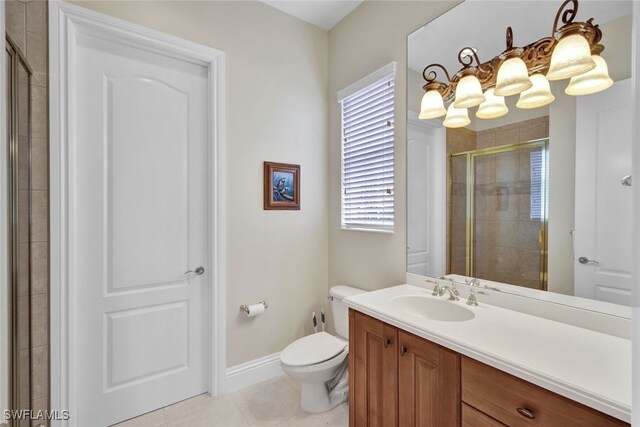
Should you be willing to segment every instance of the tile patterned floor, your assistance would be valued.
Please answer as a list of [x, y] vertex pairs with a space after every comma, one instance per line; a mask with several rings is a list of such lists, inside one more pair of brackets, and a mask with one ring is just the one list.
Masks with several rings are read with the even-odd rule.
[[298, 427], [348, 427], [348, 411], [346, 403], [329, 412], [321, 414], [310, 414], [300, 410], [300, 384], [284, 375], [282, 375], [228, 395], [214, 398], [204, 394], [121, 423], [114, 427], [227, 427], [251, 427], [255, 426]]

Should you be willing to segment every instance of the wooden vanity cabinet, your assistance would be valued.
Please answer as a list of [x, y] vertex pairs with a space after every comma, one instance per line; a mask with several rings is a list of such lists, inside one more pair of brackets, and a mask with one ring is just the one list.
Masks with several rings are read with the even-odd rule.
[[399, 414], [400, 426], [456, 427], [460, 425], [460, 355], [436, 344], [400, 330], [398, 334], [399, 340], [399, 355], [398, 380], [399, 392]]
[[349, 314], [349, 363], [350, 369], [349, 384], [350, 390], [354, 391], [349, 393], [350, 421], [349, 426], [398, 426], [398, 377], [397, 373], [398, 357], [398, 330], [394, 327], [350, 309]]
[[350, 309], [350, 350], [349, 354], [350, 376], [350, 426], [397, 426], [456, 427], [460, 425], [460, 356], [456, 353], [358, 312]]
[[577, 427], [598, 427], [629, 426], [629, 424], [614, 418], [528, 382], [465, 356], [462, 356], [462, 373], [461, 377], [462, 401], [489, 416], [509, 426], [516, 427], [522, 426]]
[[349, 363], [350, 369], [349, 418], [351, 427], [387, 426], [464, 427], [512, 427], [529, 426], [552, 427], [602, 427], [629, 426], [629, 424], [460, 354], [356, 311], [349, 309]]

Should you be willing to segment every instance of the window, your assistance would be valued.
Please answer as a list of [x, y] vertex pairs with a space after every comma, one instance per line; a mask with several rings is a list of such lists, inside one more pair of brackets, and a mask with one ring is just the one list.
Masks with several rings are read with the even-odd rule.
[[341, 104], [342, 122], [342, 228], [378, 231], [393, 231], [394, 221], [394, 100], [395, 62], [382, 68], [338, 93], [338, 100]]
[[531, 187], [530, 206], [530, 220], [541, 220], [545, 219], [545, 197], [546, 175], [546, 162], [544, 150], [534, 151], [530, 153], [530, 183]]

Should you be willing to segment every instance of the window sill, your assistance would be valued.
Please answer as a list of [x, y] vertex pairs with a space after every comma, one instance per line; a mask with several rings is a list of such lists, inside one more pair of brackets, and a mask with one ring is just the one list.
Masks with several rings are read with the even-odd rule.
[[395, 234], [394, 230], [392, 229], [384, 230], [386, 229], [378, 229], [359, 227], [347, 227], [341, 226], [340, 230], [345, 231], [366, 232], [371, 233], [386, 234], [391, 235]]

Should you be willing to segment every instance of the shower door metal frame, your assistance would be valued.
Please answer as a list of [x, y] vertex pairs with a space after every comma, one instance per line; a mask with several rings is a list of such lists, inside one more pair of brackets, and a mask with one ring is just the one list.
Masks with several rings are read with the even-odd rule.
[[[8, 279], [9, 321], [9, 344], [10, 350], [8, 363], [9, 369], [8, 377], [10, 386], [9, 395], [9, 404], [11, 408], [16, 409], [23, 403], [19, 400], [20, 388], [17, 380], [19, 371], [18, 324], [18, 287], [19, 267], [18, 263], [19, 245], [18, 239], [19, 231], [19, 212], [18, 207], [19, 181], [19, 132], [18, 105], [19, 66], [23, 67], [27, 74], [27, 115], [28, 125], [27, 136], [29, 145], [27, 163], [28, 190], [31, 186], [31, 80], [33, 72], [27, 61], [25, 56], [9, 35], [5, 34], [5, 50], [10, 61], [10, 75], [5, 76], [11, 88], [10, 93], [6, 94], [10, 102], [10, 107], [7, 112], [7, 147], [8, 171], [7, 175], [8, 185], [7, 191], [8, 213], [8, 235], [9, 239], [8, 256], [9, 275]], [[26, 259], [28, 275], [27, 291], [29, 320], [28, 342], [29, 358], [29, 381], [31, 384], [31, 367], [32, 363], [31, 346], [31, 291], [30, 240], [31, 220], [30, 216], [31, 206], [30, 200], [27, 206], [27, 213], [28, 255]], [[29, 388], [29, 406], [31, 406], [31, 387], [30, 383]]]
[[542, 148], [546, 169], [542, 189], [545, 202], [543, 208], [539, 235], [540, 257], [540, 282], [542, 290], [547, 290], [548, 286], [548, 197], [548, 175], [549, 171], [548, 164], [549, 137], [523, 142], [450, 154], [448, 172], [448, 192], [450, 199], [450, 206], [448, 214], [448, 233], [449, 234], [447, 268], [450, 274], [452, 251], [451, 237], [453, 213], [453, 198], [451, 193], [453, 188], [453, 159], [457, 157], [466, 157], [466, 206], [465, 235], [466, 255], [465, 276], [474, 277], [474, 249], [475, 197], [475, 164], [474, 160], [478, 157], [518, 151], [535, 148]]

